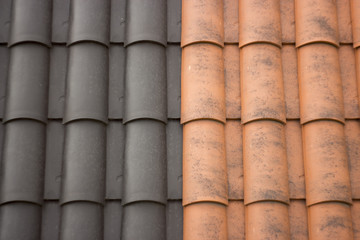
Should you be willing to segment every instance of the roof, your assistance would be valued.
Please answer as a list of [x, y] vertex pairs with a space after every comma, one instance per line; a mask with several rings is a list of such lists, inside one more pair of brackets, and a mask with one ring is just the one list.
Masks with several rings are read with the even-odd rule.
[[360, 1], [354, 0], [153, 0], [0, 0], [0, 142], [0, 240], [114, 239], [193, 239], [206, 240], [231, 239], [360, 239], [360, 111], [359, 107], [360, 51]]

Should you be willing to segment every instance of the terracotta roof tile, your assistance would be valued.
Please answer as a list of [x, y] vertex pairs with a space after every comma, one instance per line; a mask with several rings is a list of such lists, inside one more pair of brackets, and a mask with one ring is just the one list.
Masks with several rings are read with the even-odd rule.
[[285, 128], [283, 124], [274, 121], [263, 120], [265, 121], [257, 121], [249, 123], [243, 126], [243, 150], [244, 172], [244, 197], [246, 205], [258, 201], [279, 201], [285, 203], [289, 203], [289, 193], [288, 170], [286, 157]]
[[303, 46], [303, 45], [316, 42], [324, 42], [332, 44], [338, 47], [339, 43], [339, 36], [338, 30], [336, 1], [321, 0], [317, 1], [309, 0], [297, 0], [295, 1], [296, 45], [298, 47]]
[[228, 182], [228, 198], [232, 200], [241, 200], [244, 198], [243, 187], [244, 178], [243, 167], [243, 155], [242, 132], [242, 128], [240, 120], [228, 120], [225, 126], [225, 139], [226, 147], [225, 145], [226, 153], [227, 170]]
[[282, 122], [286, 121], [285, 105], [281, 61], [281, 52], [279, 48], [270, 44], [251, 44], [240, 49], [240, 64], [241, 94], [241, 102], [242, 106], [241, 111], [241, 119], [243, 124], [251, 121], [263, 119], [270, 119]]
[[307, 214], [307, 210], [305, 200], [291, 200], [289, 208], [289, 215], [290, 229], [291, 239], [298, 240], [307, 240], [308, 238], [308, 229]]
[[295, 43], [295, 0], [280, 0], [280, 4], [281, 22], [282, 42], [287, 44], [290, 43]]
[[352, 219], [352, 223], [353, 229], [354, 239], [360, 239], [360, 205], [360, 201], [356, 200], [355, 200], [351, 208]]
[[350, 206], [347, 204], [334, 202], [325, 203], [317, 204], [310, 206], [308, 210], [309, 232], [309, 239], [353, 239], [353, 235], [352, 226]]
[[350, 0], [336, 0], [337, 14], [338, 19], [339, 37], [339, 42], [342, 43], [347, 44], [351, 44], [353, 40], [352, 32], [351, 11]]
[[270, 43], [275, 45], [281, 47], [281, 32], [280, 9], [280, 0], [266, 0], [262, 1], [252, 0], [246, 1], [239, 1], [239, 47], [242, 47], [248, 44], [255, 43]]
[[41, 239], [44, 240], [59, 240], [60, 222], [61, 217], [60, 214], [61, 210], [58, 201], [45, 201], [43, 206], [42, 213], [41, 235]]
[[184, 207], [184, 240], [196, 239], [201, 240], [224, 240], [228, 239], [227, 228], [227, 217], [226, 215], [227, 207], [221, 204], [215, 203], [199, 202], [201, 203], [191, 204]]
[[245, 223], [246, 239], [264, 239], [268, 238], [273, 239], [290, 239], [290, 235], [289, 214], [288, 205], [282, 203], [276, 202], [270, 202], [267, 201], [263, 202], [258, 202], [250, 204], [245, 207]]
[[241, 112], [240, 81], [240, 69], [239, 50], [236, 45], [225, 45], [223, 52], [224, 62], [224, 72], [225, 84], [226, 116], [227, 119], [240, 119]]
[[227, 43], [238, 43], [239, 41], [239, 32], [238, 34], [239, 26], [238, 22], [239, 20], [239, 1], [237, 0], [224, 0], [223, 3], [224, 13], [223, 18], [224, 16], [224, 42]]
[[348, 159], [346, 149], [345, 137], [343, 124], [335, 121], [317, 121], [308, 123], [303, 126], [303, 135], [304, 163], [306, 182], [306, 195], [307, 205], [309, 206], [317, 203], [329, 201], [338, 201], [352, 204], [351, 203], [351, 193], [350, 178], [348, 166]]
[[353, 40], [353, 44], [354, 48], [356, 48], [360, 46], [360, 20], [359, 22], [360, 16], [360, 2], [356, 0], [350, 0], [351, 6], [351, 12], [352, 28]]
[[242, 201], [229, 201], [229, 204], [227, 208], [227, 223], [228, 229], [227, 227], [228, 235], [228, 240], [245, 240], [245, 209], [244, 202]]
[[300, 119], [299, 95], [299, 86], [298, 77], [297, 70], [298, 72], [297, 63], [297, 54], [296, 49], [294, 45], [284, 45], [281, 51], [282, 61], [282, 70], [284, 86], [285, 103], [286, 111], [286, 119]]
[[357, 83], [358, 89], [357, 87], [358, 91], [359, 100], [360, 102], [360, 65], [359, 67], [360, 61], [360, 48], [356, 48], [358, 49], [355, 49], [355, 57], [356, 73]]

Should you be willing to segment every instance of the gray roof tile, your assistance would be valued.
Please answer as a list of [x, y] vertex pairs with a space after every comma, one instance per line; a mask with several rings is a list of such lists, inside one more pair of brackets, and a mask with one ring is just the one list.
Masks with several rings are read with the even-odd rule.
[[58, 201], [46, 201], [43, 206], [42, 211], [42, 216], [41, 235], [41, 239], [44, 240], [58, 240], [59, 238], [60, 222], [60, 206]]
[[180, 118], [181, 93], [181, 49], [180, 45], [176, 44], [168, 45], [166, 50], [167, 52], [167, 100], [168, 118]]
[[122, 208], [121, 201], [108, 201], [105, 203], [104, 214], [104, 240], [117, 240], [121, 239], [121, 228], [122, 212]]
[[0, 78], [0, 117], [2, 120], [4, 113], [5, 104], [6, 90], [7, 80], [8, 74], [9, 56], [9, 52], [8, 48], [4, 45], [0, 45], [0, 73], [1, 71]]
[[166, 232], [167, 238], [165, 239], [172, 240], [182, 240], [183, 238], [183, 210], [182, 203], [181, 199], [176, 201], [168, 201], [167, 205], [166, 214], [166, 227], [167, 227]]
[[180, 43], [181, 39], [181, 16], [182, 4], [182, 0], [167, 0], [167, 41], [173, 43]]
[[126, 0], [111, 0], [111, 6], [110, 37], [110, 42], [113, 43], [123, 43], [125, 38], [125, 34], [126, 14]]
[[52, 22], [52, 42], [55, 43], [65, 43], [67, 42], [69, 26], [70, 2], [70, 0], [53, 0]]
[[11, 6], [12, 0], [0, 0], [0, 43], [8, 43], [10, 25], [11, 13]]

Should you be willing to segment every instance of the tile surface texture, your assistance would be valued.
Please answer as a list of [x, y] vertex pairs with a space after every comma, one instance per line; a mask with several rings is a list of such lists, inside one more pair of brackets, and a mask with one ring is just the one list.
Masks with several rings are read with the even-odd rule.
[[178, 240], [329, 239], [360, 239], [360, 0], [56, 0], [0, 0], [0, 240]]

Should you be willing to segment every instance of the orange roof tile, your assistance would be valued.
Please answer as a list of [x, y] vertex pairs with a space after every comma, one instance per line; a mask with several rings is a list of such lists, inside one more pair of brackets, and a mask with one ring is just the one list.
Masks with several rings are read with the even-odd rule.
[[295, 9], [294, 4], [295, 6], [295, 0], [280, 0], [280, 4], [281, 22], [282, 42], [287, 44], [290, 43], [295, 43], [295, 12], [294, 14]]
[[350, 0], [351, 6], [351, 12], [352, 28], [353, 40], [353, 44], [354, 48], [356, 48], [360, 46], [360, 2], [357, 0]]
[[244, 202], [242, 201], [229, 201], [229, 204], [227, 208], [227, 212], [228, 240], [245, 240], [245, 209]]
[[296, 240], [307, 240], [308, 238], [308, 230], [307, 213], [307, 209], [306, 204], [304, 200], [291, 200], [289, 208], [289, 217], [290, 227], [291, 239]]
[[352, 32], [351, 11], [350, 0], [336, 0], [337, 14], [338, 20], [339, 38], [339, 42], [345, 44], [351, 44], [353, 40]]
[[237, 0], [225, 0], [223, 1], [224, 11], [224, 42], [227, 43], [238, 43], [238, 36], [239, 38], [238, 31], [238, 27], [239, 1]]

